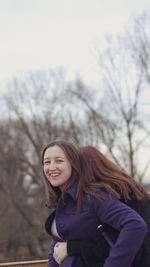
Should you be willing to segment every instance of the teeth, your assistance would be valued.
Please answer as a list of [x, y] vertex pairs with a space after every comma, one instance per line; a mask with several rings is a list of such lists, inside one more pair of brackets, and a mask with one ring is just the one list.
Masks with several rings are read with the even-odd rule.
[[58, 175], [59, 174], [51, 174], [52, 177], [54, 177]]

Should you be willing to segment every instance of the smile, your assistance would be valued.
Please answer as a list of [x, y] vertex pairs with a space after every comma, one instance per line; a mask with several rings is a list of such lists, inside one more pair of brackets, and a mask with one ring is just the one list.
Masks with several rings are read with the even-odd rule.
[[55, 174], [57, 173], [49, 175], [52, 177], [55, 177], [59, 175], [59, 173]]

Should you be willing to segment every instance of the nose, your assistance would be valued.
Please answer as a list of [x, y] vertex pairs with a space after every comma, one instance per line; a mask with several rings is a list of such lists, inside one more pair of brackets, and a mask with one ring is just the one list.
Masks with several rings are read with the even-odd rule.
[[52, 171], [56, 169], [56, 167], [55, 162], [50, 162], [49, 166], [49, 170]]

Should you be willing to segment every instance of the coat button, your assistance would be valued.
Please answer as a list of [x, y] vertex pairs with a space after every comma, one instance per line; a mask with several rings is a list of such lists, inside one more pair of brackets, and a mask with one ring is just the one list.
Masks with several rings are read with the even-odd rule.
[[65, 224], [63, 223], [59, 223], [59, 227], [62, 228], [64, 228]]

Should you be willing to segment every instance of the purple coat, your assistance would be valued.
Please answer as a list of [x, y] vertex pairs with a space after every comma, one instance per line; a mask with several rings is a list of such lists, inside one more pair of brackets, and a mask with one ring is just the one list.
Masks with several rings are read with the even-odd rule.
[[[108, 195], [108, 194], [101, 191], [100, 193], [106, 198], [101, 201], [93, 197], [91, 197], [93, 205], [101, 222], [108, 224], [112, 226], [120, 232], [119, 236], [116, 242], [110, 251], [109, 257], [107, 258], [103, 267], [130, 267], [133, 260], [144, 239], [144, 238], [147, 233], [147, 227], [145, 221], [132, 209], [117, 199]], [[76, 213], [76, 203], [77, 205], [76, 195], [77, 185], [75, 184], [66, 192], [64, 198], [64, 202], [59, 198], [57, 209], [52, 211], [52, 212], [47, 219], [45, 224], [45, 228], [47, 233], [52, 236], [52, 241], [50, 250], [49, 255], [49, 259], [47, 267], [56, 267], [60, 266], [54, 261], [53, 254], [54, 245], [58, 242], [70, 240], [77, 239], [97, 238], [97, 231], [95, 222], [90, 210], [86, 194], [84, 197], [82, 207], [79, 213]], [[76, 256], [68, 256], [65, 260], [61, 266], [64, 267], [83, 267], [80, 257]], [[56, 238], [51, 235], [51, 224], [54, 218], [55, 216], [56, 222], [56, 226], [58, 233], [62, 239]]]

